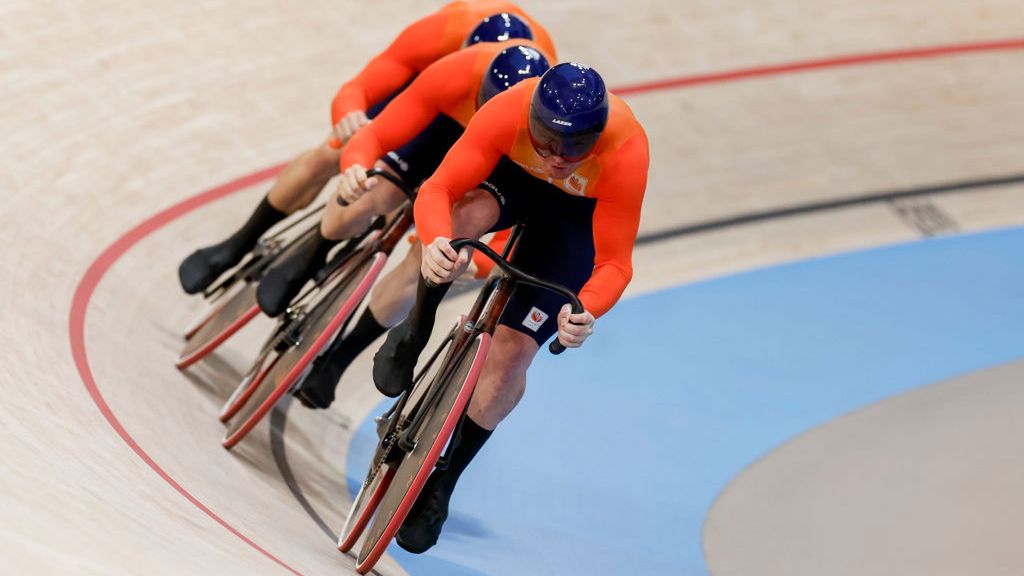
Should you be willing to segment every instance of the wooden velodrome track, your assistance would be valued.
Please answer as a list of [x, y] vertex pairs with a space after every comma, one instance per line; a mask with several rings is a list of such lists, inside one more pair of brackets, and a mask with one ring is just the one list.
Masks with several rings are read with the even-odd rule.
[[[328, 533], [339, 528], [348, 504], [342, 467], [350, 431], [378, 400], [365, 383], [349, 377], [339, 405], [324, 415], [294, 408], [261, 427], [231, 454], [221, 449], [216, 411], [254, 351], [267, 324], [247, 329], [208, 361], [183, 375], [172, 367], [186, 320], [202, 306], [181, 294], [174, 271], [182, 256], [233, 228], [268, 186], [265, 180], [195, 210], [146, 219], [203, 191], [279, 164], [324, 137], [332, 93], [413, 18], [440, 4], [397, 0], [369, 4], [347, 0], [222, 2], [6, 0], [0, 3], [2, 245], [3, 299], [0, 508], [3, 572], [14, 574], [201, 574], [343, 573], [353, 562], [335, 551]], [[615, 87], [638, 87], [628, 99], [652, 138], [652, 168], [631, 294], [780, 262], [914, 239], [925, 235], [1024, 224], [1024, 122], [1020, 4], [1009, 0], [812, 1], [752, 2], [729, 0], [602, 2], [524, 0], [523, 5], [550, 28], [564, 58], [590, 63]], [[849, 205], [727, 225], [747, 215], [845, 200]], [[932, 190], [890, 202], [853, 199]], [[803, 70], [766, 67], [826, 60]], [[401, 571], [386, 559], [377, 568], [382, 575]], [[369, 370], [365, 357], [349, 373]], [[864, 54], [884, 55], [877, 59], [841, 59]], [[714, 76], [739, 69], [757, 73]]]

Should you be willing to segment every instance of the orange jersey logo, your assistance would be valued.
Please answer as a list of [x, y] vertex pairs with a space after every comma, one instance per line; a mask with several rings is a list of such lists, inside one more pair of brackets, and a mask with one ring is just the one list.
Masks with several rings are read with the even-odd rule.
[[570, 192], [581, 196], [585, 196], [586, 187], [588, 182], [587, 178], [575, 173], [566, 179], [566, 189]]

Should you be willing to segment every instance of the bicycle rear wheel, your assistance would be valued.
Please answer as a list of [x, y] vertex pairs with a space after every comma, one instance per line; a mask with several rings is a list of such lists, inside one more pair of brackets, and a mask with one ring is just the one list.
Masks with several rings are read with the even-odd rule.
[[[371, 570], [386, 549], [404, 521], [452, 434], [470, 399], [484, 364], [490, 346], [491, 336], [486, 333], [480, 333], [473, 340], [462, 355], [456, 358], [454, 369], [447, 362], [442, 363], [432, 386], [443, 386], [440, 396], [418, 431], [414, 447], [398, 465], [395, 475], [381, 501], [357, 561], [357, 572], [364, 575]], [[451, 374], [450, 378], [444, 378], [446, 373]]]
[[209, 354], [259, 314], [260, 310], [256, 298], [257, 283], [247, 282], [239, 288], [237, 292], [227, 297], [203, 324], [198, 327], [187, 341], [175, 364], [179, 370], [183, 370]]
[[297, 342], [282, 352], [271, 369], [251, 393], [248, 400], [232, 421], [222, 442], [225, 449], [230, 449], [248, 434], [298, 380], [312, 361], [330, 342], [359, 305], [382, 270], [387, 259], [385, 254], [377, 253], [359, 262], [352, 261], [350, 271], [344, 271], [337, 276], [335, 282], [324, 290], [325, 295], [314, 304], [306, 318]]

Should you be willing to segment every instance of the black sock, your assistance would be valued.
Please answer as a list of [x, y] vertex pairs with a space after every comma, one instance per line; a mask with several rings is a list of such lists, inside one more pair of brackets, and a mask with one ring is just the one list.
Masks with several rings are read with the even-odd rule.
[[311, 240], [314, 244], [314, 248], [315, 252], [311, 261], [311, 266], [312, 270], [318, 269], [326, 263], [327, 257], [330, 252], [340, 241], [325, 238], [322, 234], [318, 225], [313, 232], [313, 236]]
[[449, 288], [451, 283], [428, 287], [425, 280], [420, 277], [416, 301], [408, 317], [391, 331], [384, 343], [374, 356], [373, 379], [378, 390], [387, 397], [396, 397], [413, 385], [414, 370], [417, 360], [430, 338], [434, 323], [437, 308]]
[[388, 328], [381, 325], [374, 317], [368, 306], [355, 325], [344, 337], [336, 338], [325, 355], [325, 361], [338, 367], [342, 373], [357, 356], [367, 348], [380, 336], [386, 332]]
[[432, 332], [435, 321], [437, 309], [451, 286], [451, 282], [433, 286], [428, 286], [426, 280], [420, 276], [418, 285], [416, 301], [405, 321], [413, 334], [425, 344]]
[[455, 439], [457, 443], [452, 451], [447, 470], [437, 470], [435, 479], [436, 485], [450, 495], [454, 489], [460, 476], [494, 431], [485, 429], [472, 420], [467, 414], [462, 423], [459, 437]]
[[275, 224], [285, 218], [288, 215], [278, 210], [271, 205], [267, 196], [264, 197], [246, 222], [227, 240], [246, 250], [251, 250], [261, 236]]

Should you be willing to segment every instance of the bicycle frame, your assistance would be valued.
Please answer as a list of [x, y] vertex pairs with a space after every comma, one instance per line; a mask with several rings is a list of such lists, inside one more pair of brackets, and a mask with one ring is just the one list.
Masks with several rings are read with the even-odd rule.
[[[450, 243], [456, 251], [470, 245], [492, 260], [504, 273], [488, 279], [467, 316], [462, 317], [414, 378], [412, 386], [403, 392], [386, 413], [377, 418], [379, 441], [368, 472], [344, 527], [338, 545], [339, 550], [347, 553], [357, 541], [372, 516], [374, 520], [358, 558], [357, 571], [364, 575], [377, 562], [411, 509], [432, 469], [448, 467], [478, 380], [486, 361], [487, 349], [507, 303], [519, 283], [537, 286], [563, 295], [571, 302], [574, 313], [582, 312], [582, 306], [573, 292], [565, 287], [544, 281], [516, 269], [505, 260], [520, 238], [522, 228], [515, 229], [502, 257], [476, 240], [462, 239]], [[427, 383], [424, 379], [443, 352], [447, 352], [441, 366]], [[556, 354], [564, 350], [555, 340], [550, 349]]]
[[[482, 333], [493, 335], [506, 305], [519, 282], [555, 291], [570, 299], [574, 313], [582, 312], [583, 307], [574, 294], [562, 287], [524, 273], [510, 266], [507, 260], [525, 228], [518, 225], [514, 230], [501, 256], [477, 240], [463, 239], [452, 241], [452, 247], [457, 251], [466, 246], [471, 246], [483, 252], [503, 270], [504, 274], [490, 278], [482, 289], [468, 315], [461, 320], [460, 327], [451, 338], [451, 351], [449, 358], [460, 359], [476, 336]], [[408, 453], [415, 445], [414, 441], [425, 415], [432, 409], [441, 393], [441, 387], [433, 387], [424, 394], [413, 408], [413, 417], [408, 427], [399, 435], [397, 445]], [[459, 362], [447, 362], [446, 369], [435, 378], [440, 381], [448, 379]], [[556, 338], [549, 348], [553, 354], [560, 354], [564, 349]], [[420, 379], [439, 354], [435, 353], [416, 380]], [[410, 389], [399, 401], [404, 405], [404, 397], [412, 394]], [[448, 451], [441, 459], [446, 461]]]
[[[379, 217], [359, 236], [350, 240], [329, 261], [316, 277], [312, 285], [294, 299], [261, 351], [260, 358], [272, 350], [277, 352], [269, 369], [256, 372], [254, 380], [240, 384], [253, 390], [238, 397], [243, 404], [248, 403], [259, 387], [268, 393], [261, 393], [256, 409], [244, 411], [237, 422], [231, 424], [222, 444], [229, 449], [242, 439], [292, 386], [308, 365], [336, 335], [341, 332], [381, 271], [387, 258], [413, 223], [412, 202], [406, 202], [385, 218]], [[412, 197], [412, 192], [404, 189], [401, 181], [389, 174], [381, 174]], [[244, 408], [240, 406], [225, 406], [223, 413], [235, 414]]]

